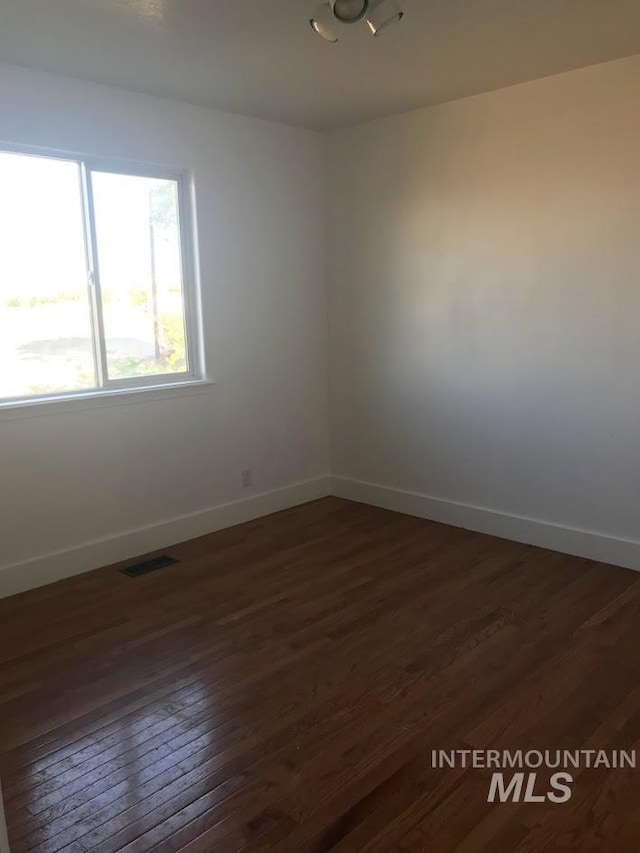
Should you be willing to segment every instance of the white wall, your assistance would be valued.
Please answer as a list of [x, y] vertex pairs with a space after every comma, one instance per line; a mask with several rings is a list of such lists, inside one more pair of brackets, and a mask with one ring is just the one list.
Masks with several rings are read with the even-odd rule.
[[[332, 467], [338, 492], [454, 522], [639, 566], [640, 549], [617, 553], [611, 540], [570, 543], [566, 536], [553, 541], [553, 528], [500, 522], [500, 515], [519, 516], [620, 539], [640, 540], [640, 57], [635, 57], [336, 132], [330, 136], [330, 394]], [[362, 482], [390, 487], [398, 492], [362, 487]]]
[[[0, 595], [146, 550], [323, 493], [327, 468], [325, 234], [323, 153], [329, 156], [330, 399], [333, 483], [339, 493], [626, 564], [640, 563], [640, 549], [616, 551], [615, 542], [640, 539], [637, 495], [640, 491], [639, 273], [640, 171], [640, 56], [333, 133], [324, 140], [315, 133], [0, 65], [0, 140], [162, 163], [195, 170], [206, 351], [214, 384], [201, 393], [140, 399], [123, 404], [43, 410], [36, 415], [0, 413]], [[241, 504], [240, 469], [253, 468], [257, 498]], [[552, 533], [570, 528], [604, 534], [588, 542]]]
[[[204, 514], [195, 525], [153, 530], [151, 535], [120, 540], [121, 534], [247, 497], [240, 487], [240, 469], [253, 468], [255, 494], [327, 476], [326, 353], [326, 299], [324, 269], [324, 168], [321, 136], [312, 132], [0, 65], [0, 140], [102, 155], [156, 162], [193, 170], [195, 174], [206, 352], [209, 371], [216, 383], [202, 393], [140, 399], [128, 404], [43, 410], [36, 416], [0, 413], [0, 595], [63, 574], [139, 551], [212, 528], [215, 520]], [[65, 557], [25, 562], [104, 538], [111, 546], [80, 552], [71, 562]], [[315, 485], [255, 506], [256, 513], [315, 494]]]

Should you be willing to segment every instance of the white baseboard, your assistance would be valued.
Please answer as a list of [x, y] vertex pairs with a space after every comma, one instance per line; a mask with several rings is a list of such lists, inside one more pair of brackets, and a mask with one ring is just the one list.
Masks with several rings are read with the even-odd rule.
[[22, 563], [0, 567], [0, 598], [8, 596], [97, 568], [128, 559], [157, 550], [323, 497], [329, 495], [329, 477], [321, 477], [211, 508], [189, 515], [130, 531], [108, 538], [90, 542], [66, 551], [48, 554]]
[[404, 491], [371, 483], [336, 477], [331, 477], [331, 494], [355, 501], [515, 541], [538, 546], [560, 552], [635, 570], [640, 570], [640, 541], [617, 538], [595, 532], [563, 526], [532, 518], [509, 514], [494, 510], [445, 500], [422, 494]]
[[347, 499], [463, 528], [635, 570], [640, 570], [640, 541], [619, 538], [489, 509], [455, 502], [366, 482], [337, 477], [321, 477], [204, 510], [200, 512], [130, 531], [105, 539], [89, 542], [69, 550], [48, 554], [17, 564], [0, 567], [0, 598], [5, 597], [94, 569], [154, 551], [332, 494]]

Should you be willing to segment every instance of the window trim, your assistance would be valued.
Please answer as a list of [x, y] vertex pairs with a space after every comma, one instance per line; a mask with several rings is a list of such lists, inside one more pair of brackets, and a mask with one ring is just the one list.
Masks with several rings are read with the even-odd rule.
[[[96, 156], [79, 153], [0, 141], [0, 153], [13, 153], [77, 163], [79, 169], [88, 294], [97, 385], [89, 388], [13, 397], [0, 397], [0, 411], [52, 403], [69, 403], [76, 400], [94, 400], [153, 390], [166, 391], [183, 387], [192, 388], [211, 384], [205, 366], [199, 272], [197, 261], [197, 242], [195, 226], [195, 196], [192, 172], [154, 163]], [[93, 172], [170, 180], [176, 182], [177, 192], [180, 254], [187, 371], [173, 374], [156, 374], [120, 379], [109, 379], [107, 371], [106, 346], [98, 263], [96, 225], [91, 176]]]
[[60, 414], [67, 414], [73, 411], [85, 411], [107, 407], [154, 402], [208, 393], [216, 383], [211, 379], [199, 379], [164, 385], [153, 385], [146, 387], [123, 388], [106, 390], [86, 389], [76, 392], [66, 392], [60, 395], [19, 398], [17, 402], [0, 402], [0, 422], [37, 416]]

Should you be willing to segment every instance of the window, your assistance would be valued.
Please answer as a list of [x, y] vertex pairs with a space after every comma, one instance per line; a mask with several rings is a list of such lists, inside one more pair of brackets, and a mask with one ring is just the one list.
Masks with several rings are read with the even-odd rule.
[[179, 383], [200, 378], [196, 330], [188, 203], [182, 176], [148, 168], [122, 168], [81, 159], [0, 150], [0, 404]]

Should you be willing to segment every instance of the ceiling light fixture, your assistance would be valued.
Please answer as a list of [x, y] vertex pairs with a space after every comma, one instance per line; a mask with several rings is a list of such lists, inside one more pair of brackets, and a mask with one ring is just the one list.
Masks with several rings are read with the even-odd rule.
[[354, 23], [362, 19], [366, 13], [369, 5], [368, 0], [329, 0], [333, 14], [337, 20], [343, 23]]
[[401, 20], [403, 12], [396, 0], [322, 0], [309, 21], [310, 25], [315, 32], [324, 39], [331, 42], [337, 42], [339, 38], [338, 31], [341, 24], [352, 24], [364, 19], [371, 34], [376, 37], [391, 23]]
[[338, 36], [335, 30], [335, 19], [330, 5], [328, 0], [324, 0], [317, 8], [309, 21], [312, 28], [320, 37], [330, 42], [338, 42]]
[[400, 21], [404, 13], [396, 0], [371, 0], [370, 7], [366, 15], [366, 22], [373, 36], [377, 37], [387, 26], [396, 21]]

